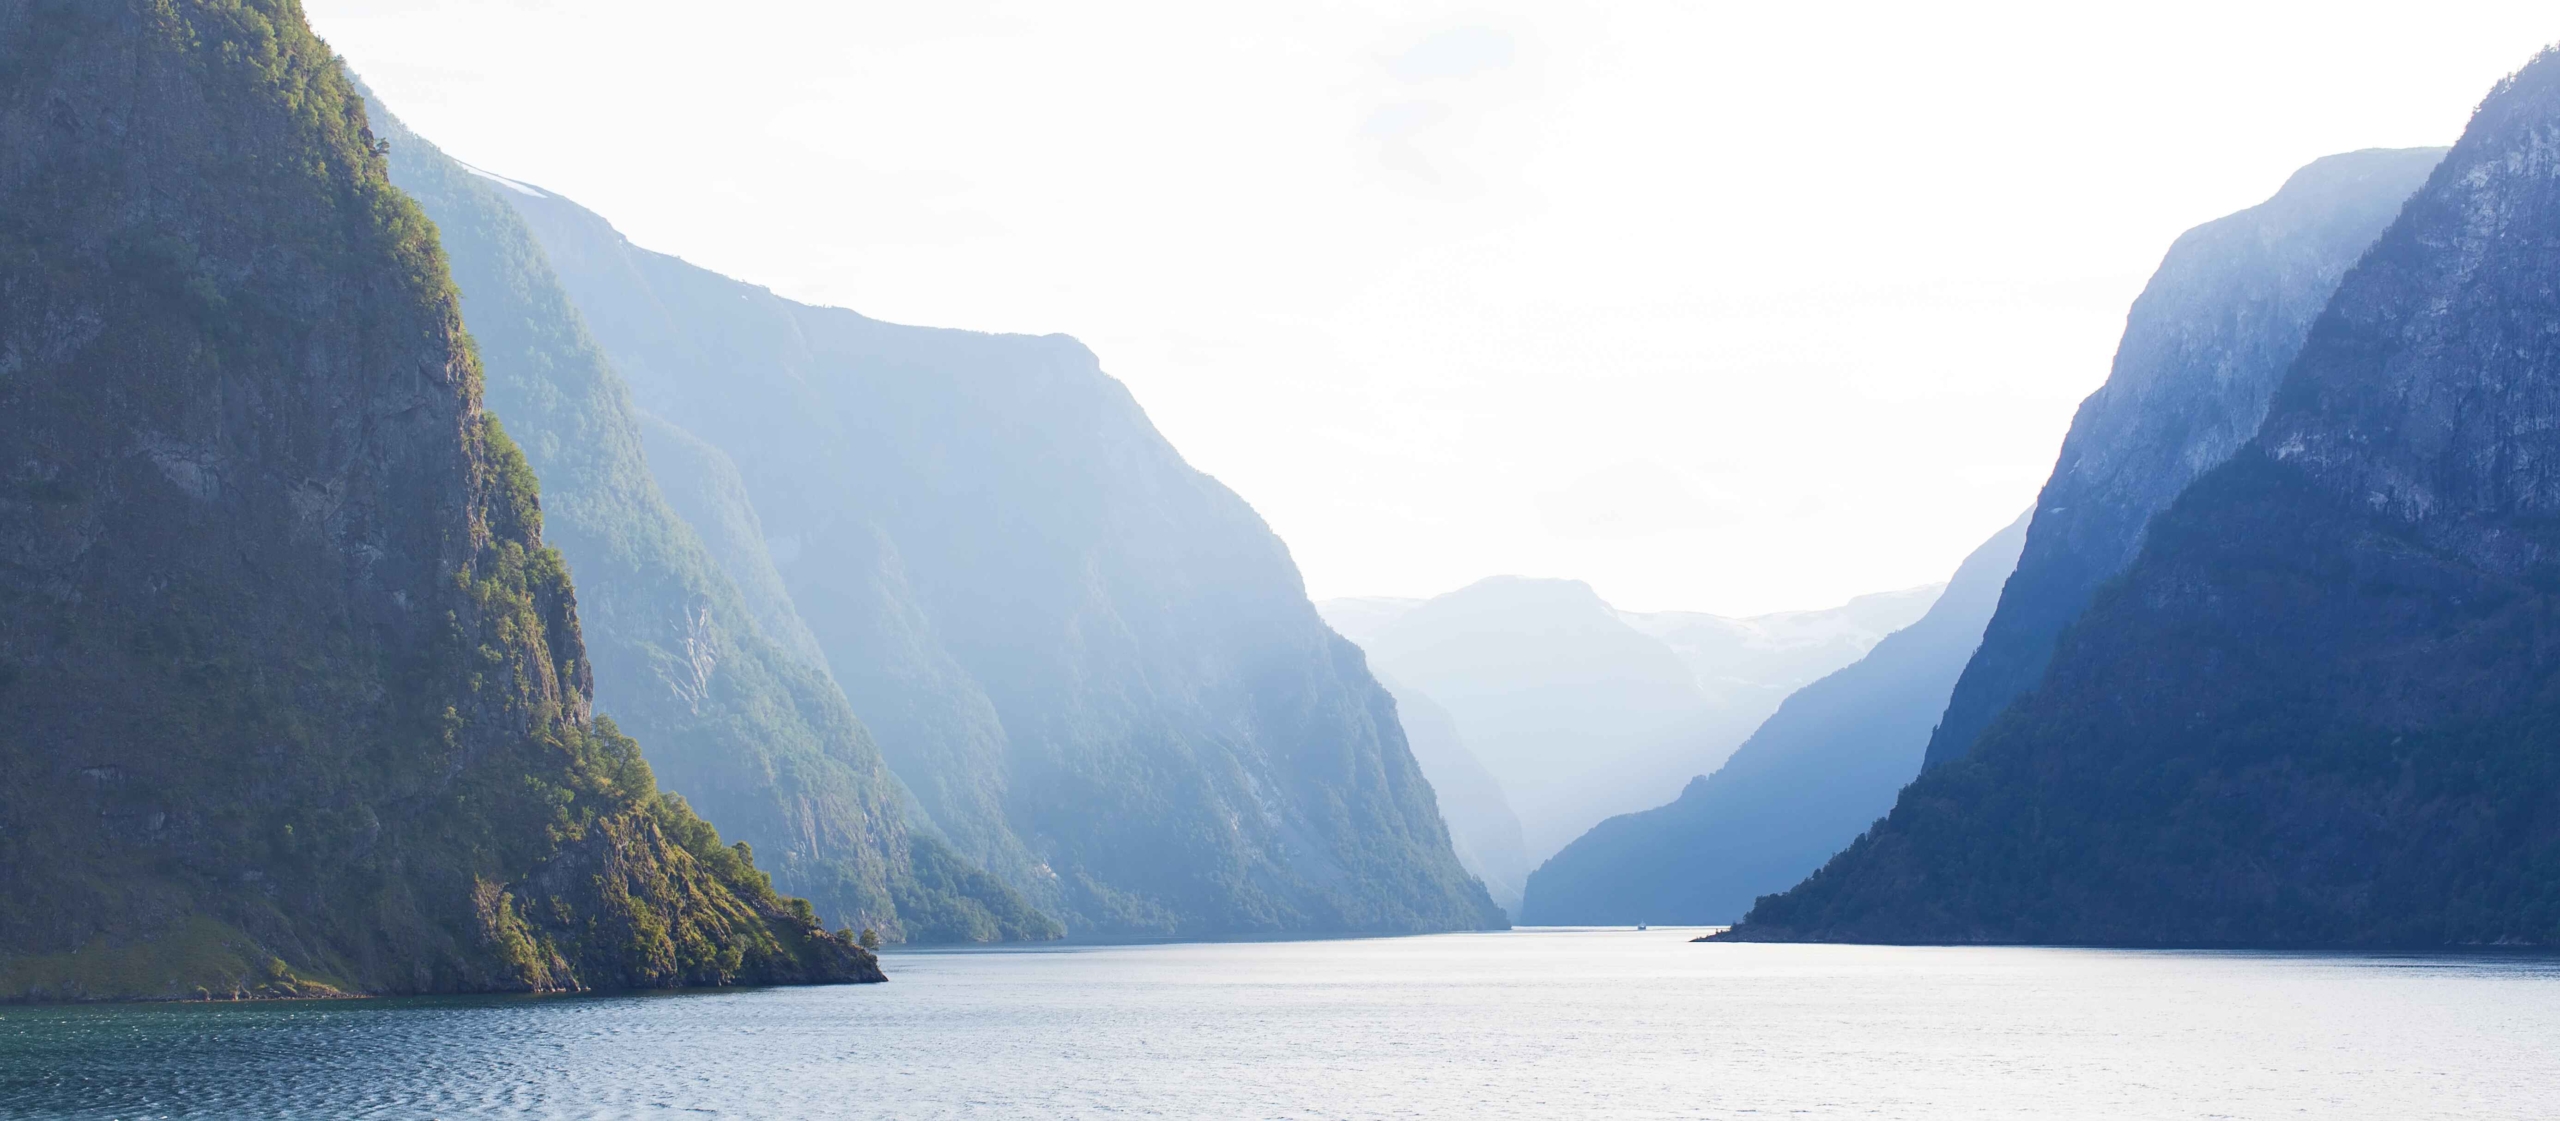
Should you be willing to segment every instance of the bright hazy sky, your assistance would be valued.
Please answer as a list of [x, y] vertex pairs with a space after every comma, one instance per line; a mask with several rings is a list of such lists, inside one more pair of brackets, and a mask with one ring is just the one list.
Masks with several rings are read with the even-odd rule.
[[2263, 199], [2300, 163], [2348, 148], [2449, 143], [2487, 88], [2560, 32], [2548, 3], [1783, 4], [1775, 3], [743, 3], [559, 0], [305, 0], [318, 29], [410, 124], [461, 159], [578, 199], [645, 245], [800, 298], [902, 322], [1081, 337], [1190, 460], [1249, 499], [1290, 544], [1315, 595], [1434, 594], [1498, 572], [1583, 578], [1622, 607], [1756, 613], [1935, 581], [2033, 499], [2078, 400], [2102, 380], [2128, 303], [2179, 230]]

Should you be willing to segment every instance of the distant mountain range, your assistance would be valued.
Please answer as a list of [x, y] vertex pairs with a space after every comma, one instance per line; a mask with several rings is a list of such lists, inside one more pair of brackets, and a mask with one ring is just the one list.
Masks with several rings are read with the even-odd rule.
[[1835, 608], [1789, 611], [1735, 618], [1695, 612], [1617, 613], [1632, 628], [1663, 641], [1691, 670], [1704, 694], [1736, 703], [1766, 702], [1772, 693], [1781, 696], [1863, 657], [1887, 635], [1913, 624], [1930, 611], [1949, 585], [1933, 584], [1908, 589], [1861, 595]]
[[1637, 924], [1725, 924], [1737, 920], [1758, 896], [1793, 885], [1847, 844], [1890, 806], [1897, 791], [1916, 774], [1931, 730], [1966, 657], [1975, 649], [2023, 544], [2028, 524], [2023, 516], [1968, 556], [1922, 619], [1879, 640], [1862, 659], [1794, 692], [1714, 773], [1694, 779], [1668, 804], [1607, 819], [1554, 855], [1530, 876], [1519, 921], [1541, 925]]
[[[1528, 862], [1540, 860], [1606, 816], [1666, 801], [1690, 778], [1711, 770], [1795, 687], [1857, 659], [1886, 634], [1920, 617], [1939, 594], [1936, 586], [1862, 597], [1838, 608], [1733, 619], [1697, 613], [1618, 612], [1579, 581], [1498, 577], [1431, 599], [1338, 598], [1319, 605], [1329, 623], [1360, 646], [1402, 697], [1424, 698], [1447, 713], [1467, 751], [1493, 776], [1517, 820]], [[1511, 828], [1489, 805], [1454, 806], [1444, 797], [1441, 807], [1459, 836]], [[1527, 864], [1477, 868], [1489, 884], [1521, 884]]]
[[2544, 54], [2490, 94], [2461, 138], [2339, 283], [2276, 384], [2253, 435], [2150, 519], [2131, 561], [2060, 634], [2039, 681], [1907, 789], [1888, 818], [1801, 886], [1756, 905], [1734, 937], [1817, 940], [2410, 947], [2560, 942], [2560, 760], [2549, 735], [2560, 714], [2560, 659], [2543, 636], [2560, 612], [2560, 489], [2550, 464], [2560, 463], [2560, 294], [2552, 286], [2560, 229], [2560, 54]]

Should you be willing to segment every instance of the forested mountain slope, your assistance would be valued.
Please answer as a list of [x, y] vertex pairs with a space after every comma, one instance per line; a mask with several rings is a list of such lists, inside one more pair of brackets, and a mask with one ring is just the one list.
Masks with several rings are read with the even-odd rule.
[[821, 927], [682, 804], [660, 796], [634, 742], [590, 714], [591, 679], [574, 596], [559, 554], [546, 546], [534, 476], [480, 400], [481, 377], [432, 227], [389, 180], [359, 96], [286, 0], [169, 5], [117, 0], [0, 0], [0, 580], [0, 968], [0, 997], [49, 999], [566, 989], [879, 978], [871, 955]]

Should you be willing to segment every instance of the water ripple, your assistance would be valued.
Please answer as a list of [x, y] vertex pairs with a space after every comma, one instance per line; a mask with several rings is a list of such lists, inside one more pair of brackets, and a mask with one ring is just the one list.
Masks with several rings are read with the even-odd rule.
[[436, 999], [290, 1004], [0, 1008], [0, 1118], [118, 1119], [817, 1118], [1291, 1118], [2104, 1117], [2541, 1118], [2560, 1083], [2560, 963], [2540, 957], [2363, 957], [2058, 950], [1688, 945], [1679, 931], [1545, 931], [1403, 939], [892, 955], [891, 985], [605, 997]]

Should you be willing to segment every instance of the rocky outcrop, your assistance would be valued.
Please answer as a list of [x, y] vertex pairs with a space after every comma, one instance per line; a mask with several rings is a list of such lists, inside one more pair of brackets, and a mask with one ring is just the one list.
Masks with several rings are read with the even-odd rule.
[[2042, 683], [1996, 719], [1970, 754], [1930, 769], [1877, 828], [1804, 884], [1753, 909], [1736, 937], [1834, 940], [2337, 946], [2433, 946], [2560, 941], [2560, 759], [2549, 734], [2560, 718], [2560, 647], [2548, 639], [2560, 606], [2560, 334], [2560, 56], [2545, 54], [2490, 94], [2462, 138], [2337, 289], [2272, 399], [2257, 435], [2154, 519], [2137, 559], [2062, 637]]
[[2433, 148], [2361, 151], [2326, 157], [2299, 170], [2266, 202], [2188, 231], [2177, 240], [2132, 309], [2108, 381], [2080, 406], [2052, 475], [2039, 498], [2019, 565], [1948, 703], [1926, 753], [1930, 767], [1964, 755], [1997, 713], [2041, 679], [2059, 635], [2084, 610], [2099, 587], [2133, 561], [2150, 520], [2201, 474], [2225, 460], [2257, 430], [2275, 388], [2337, 284], [2444, 154]]
[[2023, 516], [1969, 554], [1923, 618], [1883, 638], [1860, 660], [1793, 693], [1714, 773], [1694, 780], [1668, 805], [1608, 819], [1562, 850], [1531, 874], [1520, 921], [1540, 925], [1664, 923], [1700, 925], [1734, 923], [1760, 895], [1783, 891], [1823, 864], [1892, 806], [1896, 793], [1918, 773], [1929, 735], [2017, 560], [2028, 526]]
[[44, 999], [563, 989], [879, 978], [873, 957], [787, 898], [680, 802], [660, 795], [635, 743], [590, 713], [591, 676], [567, 571], [545, 542], [533, 473], [480, 401], [480, 376], [432, 226], [392, 185], [360, 100], [289, 1], [153, 5], [126, 0], [0, 0], [0, 620], [0, 899], [0, 996]]

